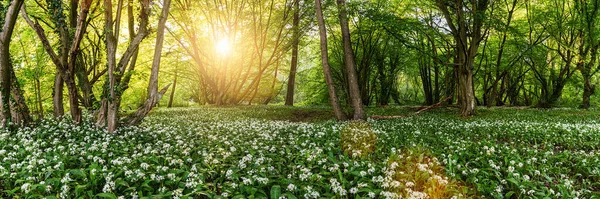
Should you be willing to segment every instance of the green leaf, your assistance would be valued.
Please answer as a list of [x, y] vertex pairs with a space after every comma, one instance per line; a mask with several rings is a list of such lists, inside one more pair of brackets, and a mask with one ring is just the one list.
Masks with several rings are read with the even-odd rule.
[[271, 187], [270, 193], [271, 199], [278, 199], [281, 195], [281, 187], [279, 185], [275, 185]]
[[117, 199], [117, 198], [114, 194], [110, 193], [99, 193], [101, 194], [97, 194], [96, 197], [98, 197], [108, 199]]
[[511, 191], [505, 194], [505, 198], [509, 198], [516, 193], [513, 191]]
[[86, 177], [85, 173], [78, 169], [72, 169], [70, 172], [72, 175], [78, 178], [86, 178]]
[[289, 193], [286, 193], [285, 196], [289, 199], [297, 199], [297, 197], [291, 193], [287, 192]]

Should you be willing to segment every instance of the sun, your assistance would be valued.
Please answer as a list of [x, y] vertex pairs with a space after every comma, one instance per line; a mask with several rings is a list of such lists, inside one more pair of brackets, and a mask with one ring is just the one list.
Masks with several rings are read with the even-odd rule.
[[215, 49], [217, 54], [221, 56], [226, 56], [230, 54], [231, 54], [232, 48], [231, 42], [226, 38], [222, 38], [216, 42], [215, 45]]

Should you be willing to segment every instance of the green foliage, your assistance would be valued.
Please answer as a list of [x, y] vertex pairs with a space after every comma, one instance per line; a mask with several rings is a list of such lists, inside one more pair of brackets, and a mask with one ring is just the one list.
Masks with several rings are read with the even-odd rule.
[[[322, 197], [382, 197], [395, 194], [386, 185], [388, 173], [394, 160], [405, 170], [419, 169], [417, 164], [426, 164], [437, 175], [449, 182], [460, 181], [459, 185], [473, 187], [482, 197], [491, 198], [591, 198], [598, 195], [600, 176], [600, 132], [596, 117], [598, 111], [582, 111], [573, 109], [549, 110], [481, 109], [478, 117], [466, 119], [456, 117], [452, 110], [439, 110], [401, 119], [380, 121], [368, 121], [368, 125], [377, 136], [377, 146], [368, 158], [357, 159], [345, 154], [340, 144], [341, 134], [348, 124], [329, 121], [307, 123], [267, 120], [273, 112], [301, 112], [319, 110], [320, 108], [260, 107], [159, 109], [140, 127], [121, 128], [116, 134], [108, 134], [88, 123], [76, 126], [66, 121], [42, 121], [35, 128], [26, 127], [0, 133], [0, 197], [6, 198], [43, 197], [82, 198], [145, 197], [201, 198], [206, 197], [266, 197], [283, 196], [287, 198]], [[406, 110], [393, 108], [369, 110], [381, 114], [396, 114]]]
[[383, 185], [390, 191], [404, 198], [421, 198], [425, 196], [432, 198], [475, 198], [472, 188], [465, 186], [457, 180], [446, 177], [446, 170], [436, 157], [426, 150], [420, 149], [407, 149], [401, 153], [392, 155], [388, 161], [386, 176], [387, 181]]
[[364, 122], [357, 121], [348, 123], [340, 132], [340, 144], [344, 152], [348, 155], [354, 158], [362, 158], [366, 157], [375, 150], [377, 140], [377, 136], [370, 127], [368, 123]]

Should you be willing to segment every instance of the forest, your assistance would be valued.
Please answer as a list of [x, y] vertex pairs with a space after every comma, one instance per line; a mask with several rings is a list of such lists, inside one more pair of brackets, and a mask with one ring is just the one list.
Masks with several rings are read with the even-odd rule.
[[0, 198], [270, 198], [275, 199], [314, 198], [600, 198], [600, 112], [596, 87], [600, 81], [600, 0], [147, 0], [1, 0], [0, 5], [0, 176]]

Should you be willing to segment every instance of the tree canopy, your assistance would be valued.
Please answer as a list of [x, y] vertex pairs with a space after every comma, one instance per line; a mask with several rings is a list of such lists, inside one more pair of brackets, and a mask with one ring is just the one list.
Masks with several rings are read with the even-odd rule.
[[372, 106], [445, 104], [459, 107], [463, 116], [475, 115], [477, 106], [531, 106], [545, 108], [562, 106], [588, 108], [595, 106], [599, 66], [597, 59], [600, 43], [598, 1], [570, 0], [471, 0], [365, 0], [315, 0], [223, 0], [209, 1], [175, 0], [14, 0], [3, 2], [0, 62], [0, 80], [3, 124], [25, 124], [53, 113], [52, 117], [63, 117], [66, 109], [75, 123], [81, 122], [84, 115], [90, 115], [98, 126], [107, 126], [112, 133], [120, 124], [137, 124], [154, 106], [235, 105], [268, 104], [303, 105], [333, 105], [338, 119], [365, 119], [364, 107]]

